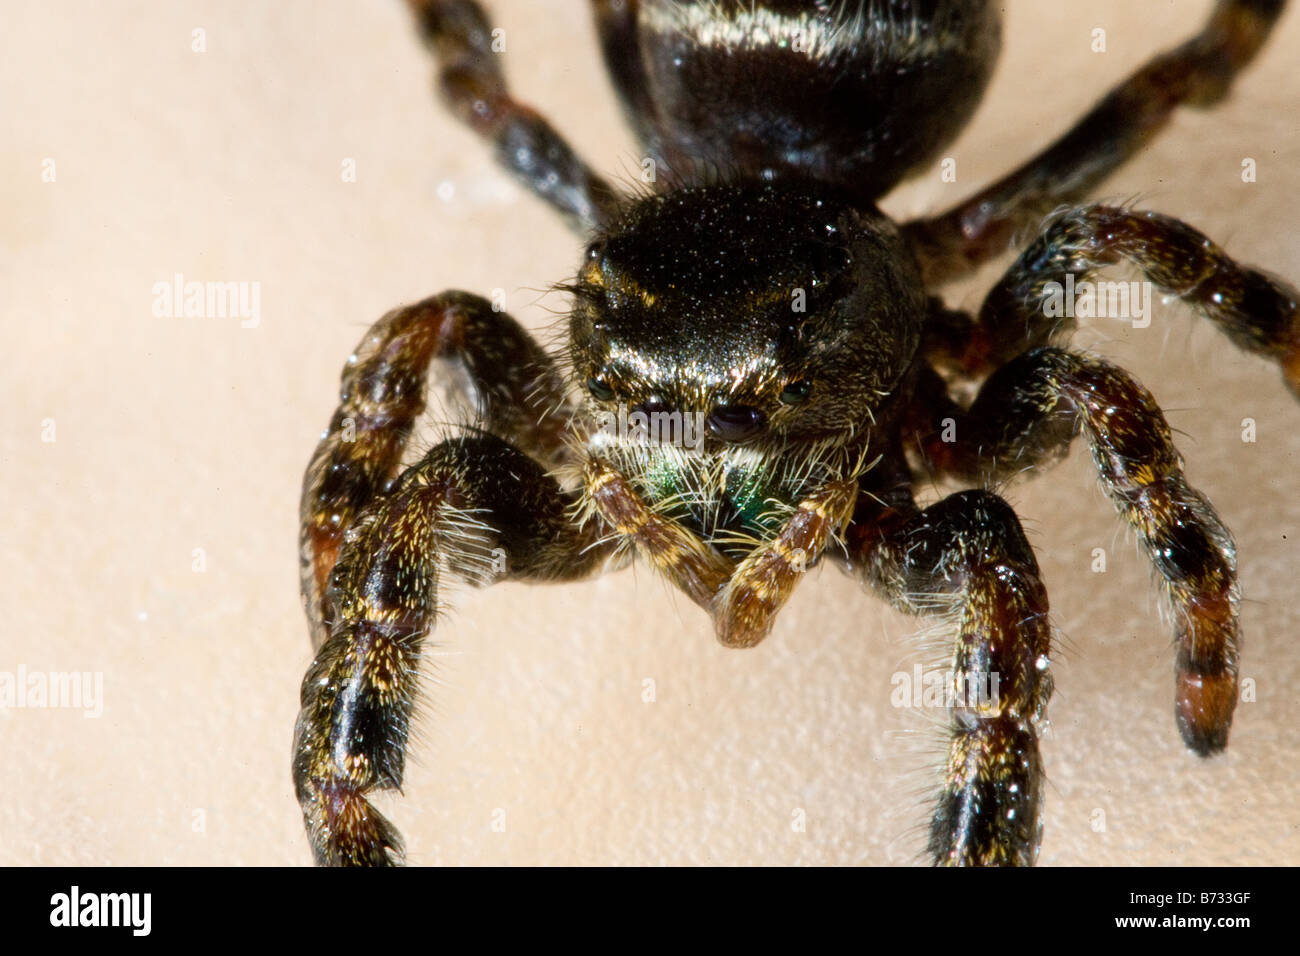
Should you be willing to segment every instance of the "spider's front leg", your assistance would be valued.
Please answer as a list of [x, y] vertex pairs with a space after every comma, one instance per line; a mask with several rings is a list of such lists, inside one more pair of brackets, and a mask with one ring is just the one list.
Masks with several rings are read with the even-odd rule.
[[944, 452], [943, 469], [968, 479], [999, 480], [1063, 456], [1070, 439], [1081, 431], [1088, 441], [1104, 487], [1123, 518], [1135, 529], [1164, 586], [1174, 613], [1177, 648], [1176, 683], [1176, 720], [1187, 747], [1205, 756], [1225, 748], [1237, 699], [1239, 646], [1235, 549], [1231, 536], [1207, 499], [1188, 484], [1167, 424], [1152, 395], [1126, 372], [1104, 361], [1054, 348], [1040, 348], [1014, 359], [986, 381], [967, 415], [949, 405], [934, 414], [955, 416], [956, 441]]
[[857, 478], [830, 482], [801, 501], [774, 537], [762, 544], [737, 565], [677, 521], [658, 513], [637, 494], [629, 481], [606, 463], [593, 457], [586, 467], [586, 493], [590, 508], [620, 535], [632, 541], [639, 552], [694, 601], [712, 614], [718, 640], [727, 647], [753, 647], [769, 634], [777, 614], [790, 597], [803, 571], [818, 559], [834, 535], [849, 521], [857, 490]]
[[340, 404], [308, 467], [301, 502], [302, 591], [315, 649], [325, 641], [334, 617], [327, 600], [327, 585], [345, 534], [361, 510], [395, 476], [415, 422], [424, 409], [429, 364], [437, 357], [456, 361], [467, 376], [483, 429], [504, 437], [550, 466], [559, 463], [568, 416], [562, 379], [548, 357], [519, 324], [479, 296], [451, 290], [386, 314], [370, 328], [343, 370]]
[[1031, 865], [1036, 858], [1041, 836], [1040, 808], [1043, 777], [1036, 729], [1052, 690], [1048, 664], [1050, 633], [1048, 600], [1033, 552], [1011, 507], [990, 492], [970, 491], [952, 495], [918, 512], [910, 501], [873, 507], [865, 495], [849, 531], [851, 560], [861, 577], [901, 610], [918, 614], [954, 614], [957, 634], [948, 681], [952, 694], [949, 708], [951, 736], [943, 786], [931, 823], [929, 850], [937, 865]]
[[[307, 470], [302, 501], [303, 592], [317, 656], [304, 682], [295, 742], [294, 780], [318, 863], [391, 863], [398, 851], [397, 835], [364, 798], [369, 789], [399, 786], [421, 644], [437, 616], [439, 575], [449, 573], [482, 584], [490, 567], [497, 577], [561, 581], [589, 573], [604, 556], [592, 533], [575, 528], [566, 516], [573, 501], [520, 446], [551, 466], [563, 459], [568, 414], [561, 377], [546, 355], [515, 321], [478, 296], [452, 291], [385, 315], [370, 329], [343, 371], [341, 403]], [[430, 361], [439, 357], [458, 363], [466, 375], [484, 434], [444, 442], [392, 482], [424, 404]]]
[[440, 577], [447, 572], [477, 585], [492, 580], [563, 581], [593, 573], [609, 552], [597, 545], [594, 530], [571, 521], [572, 500], [539, 464], [498, 437], [478, 434], [440, 443], [365, 509], [347, 535], [342, 554], [331, 575], [329, 602], [336, 616], [331, 632], [304, 678], [294, 748], [293, 776], [315, 858], [322, 865], [389, 865], [401, 859], [401, 843], [395, 829], [365, 798], [372, 789], [400, 789], [422, 644], [438, 616]]

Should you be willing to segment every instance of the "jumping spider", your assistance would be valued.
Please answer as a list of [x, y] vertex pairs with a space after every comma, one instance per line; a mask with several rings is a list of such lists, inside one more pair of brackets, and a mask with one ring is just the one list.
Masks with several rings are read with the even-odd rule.
[[[978, 0], [592, 0], [608, 69], [657, 174], [648, 195], [622, 195], [589, 169], [543, 119], [508, 93], [485, 12], [472, 0], [410, 0], [451, 108], [497, 148], [498, 160], [573, 222], [589, 241], [574, 281], [567, 348], [551, 357], [514, 320], [477, 295], [451, 291], [388, 313], [371, 328], [343, 370], [341, 403], [307, 471], [302, 502], [303, 589], [316, 657], [303, 681], [293, 771], [313, 851], [319, 864], [392, 864], [402, 857], [399, 835], [366, 799], [371, 790], [399, 788], [422, 644], [439, 614], [440, 577], [482, 583], [504, 554], [502, 579], [567, 582], [643, 557], [710, 614], [723, 645], [750, 648], [765, 638], [804, 569], [826, 558], [906, 612], [950, 615], [954, 675], [998, 676], [998, 693], [950, 706], [948, 762], [930, 825], [929, 852], [938, 864], [1032, 864], [1038, 851], [1043, 787], [1037, 735], [1052, 688], [1047, 595], [1018, 518], [991, 485], [1058, 459], [1077, 434], [1088, 442], [1105, 491], [1146, 549], [1175, 612], [1175, 719], [1187, 747], [1204, 756], [1225, 748], [1237, 696], [1239, 642], [1234, 542], [1207, 500], [1187, 483], [1165, 419], [1150, 394], [1125, 370], [1060, 345], [1075, 324], [1046, 305], [1053, 292], [1122, 263], [1215, 324], [1241, 349], [1275, 358], [1290, 389], [1300, 393], [1300, 322], [1295, 289], [1233, 260], [1191, 226], [1155, 213], [1077, 201], [1155, 136], [1178, 104], [1212, 105], [1262, 47], [1285, 0], [1220, 0], [1201, 34], [1132, 74], [1048, 150], [954, 209], [932, 218], [896, 225], [874, 203], [954, 137], [978, 105], [1001, 44], [997, 4]], [[482, 419], [402, 469], [435, 357], [459, 363]], [[928, 291], [1001, 253], [1029, 229], [1033, 238], [974, 315], [952, 310]], [[974, 485], [922, 509], [913, 499], [916, 482], [937, 474]], [[669, 426], [646, 434], [609, 426], [639, 415]]]

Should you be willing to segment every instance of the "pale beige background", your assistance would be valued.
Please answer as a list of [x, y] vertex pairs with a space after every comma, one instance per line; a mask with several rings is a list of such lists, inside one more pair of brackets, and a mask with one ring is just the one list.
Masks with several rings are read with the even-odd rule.
[[[301, 472], [332, 409], [340, 366], [365, 327], [389, 307], [448, 287], [507, 292], [509, 308], [532, 328], [546, 327], [564, 301], [537, 293], [574, 268], [579, 240], [488, 163], [489, 151], [431, 101], [431, 68], [398, 2], [134, 2], [9, 4], [0, 114], [0, 266], [5, 348], [0, 487], [5, 506], [0, 669], [102, 671], [104, 716], [27, 709], [0, 713], [0, 864], [303, 864], [309, 860], [288, 773], [298, 685], [310, 655], [297, 593], [296, 516]], [[767, 644], [747, 653], [719, 649], [702, 614], [642, 568], [586, 585], [472, 592], [438, 634], [437, 679], [401, 801], [385, 801], [418, 863], [903, 863], [915, 860], [932, 789], [933, 723], [889, 705], [890, 676], [916, 659], [915, 627], [829, 569], [803, 586]], [[1042, 863], [1252, 864], [1300, 859], [1297, 562], [1300, 533], [1300, 411], [1267, 363], [1235, 354], [1220, 336], [1168, 307], [1143, 331], [1100, 325], [1079, 340], [1135, 370], [1169, 411], [1194, 484], [1211, 496], [1237, 537], [1245, 595], [1243, 674], [1258, 683], [1258, 701], [1240, 706], [1228, 755], [1203, 763], [1183, 750], [1172, 721], [1171, 649], [1148, 572], [1099, 492], [1082, 449], [1046, 478], [1010, 490], [1037, 546], [1062, 634], [1045, 756], [1050, 779]], [[1228, 104], [1211, 114], [1181, 113], [1161, 140], [1109, 184], [1105, 193], [1190, 219], [1244, 259], [1300, 281], [1299, 12], [1294, 10]], [[939, 208], [967, 194], [1058, 133], [1114, 80], [1200, 26], [1208, 1], [1029, 3], [1008, 3], [1005, 52], [989, 98], [957, 145], [958, 184], [940, 184], [936, 167], [885, 204], [900, 217]], [[585, 3], [492, 0], [508, 39], [508, 76], [602, 170], [625, 176], [638, 157], [603, 76]], [[244, 330], [235, 319], [157, 319], [151, 312], [153, 284], [178, 272], [191, 279], [260, 282], [261, 325]], [[948, 292], [953, 304], [975, 307], [992, 274]], [[1109, 573], [1088, 572], [1094, 547], [1108, 550]], [[1108, 29], [1108, 53], [1089, 52], [1094, 26]], [[1258, 183], [1240, 182], [1242, 157], [1258, 160]], [[1257, 421], [1258, 443], [1240, 441], [1242, 418]], [[206, 30], [207, 53], [191, 53], [192, 29]], [[356, 159], [358, 182], [341, 182], [341, 163]], [[43, 159], [55, 159], [57, 182], [41, 183]], [[495, 808], [506, 810], [506, 833], [489, 829]], [[794, 809], [807, 812], [807, 833], [791, 831]], [[42, 443], [42, 420], [55, 420], [57, 441]], [[656, 681], [657, 702], [642, 702], [644, 679]], [[192, 571], [194, 548], [206, 553], [206, 573]]]

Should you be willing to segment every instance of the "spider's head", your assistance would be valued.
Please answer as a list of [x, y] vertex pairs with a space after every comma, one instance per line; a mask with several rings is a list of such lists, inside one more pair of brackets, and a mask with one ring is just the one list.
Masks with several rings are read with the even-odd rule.
[[570, 326], [570, 365], [593, 411], [679, 412], [700, 417], [714, 443], [843, 442], [866, 425], [909, 365], [918, 343], [925, 302], [919, 271], [892, 224], [875, 210], [856, 210], [821, 188], [785, 183], [699, 186], [644, 200], [589, 245], [574, 291], [576, 300]]

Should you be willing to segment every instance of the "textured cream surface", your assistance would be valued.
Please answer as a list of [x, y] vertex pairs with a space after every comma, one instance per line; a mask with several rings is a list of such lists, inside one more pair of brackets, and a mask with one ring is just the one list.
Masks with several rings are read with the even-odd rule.
[[[0, 558], [0, 670], [102, 672], [103, 716], [33, 708], [0, 712], [0, 864], [306, 864], [309, 859], [288, 772], [299, 681], [311, 657], [297, 592], [296, 518], [301, 472], [332, 410], [340, 367], [368, 324], [390, 307], [446, 288], [505, 293], [508, 308], [531, 328], [546, 331], [565, 302], [541, 291], [572, 274], [580, 246], [559, 220], [489, 163], [489, 150], [431, 100], [431, 67], [399, 2], [70, 2], [51, 0], [7, 13], [0, 167], [5, 409], [0, 435], [0, 494], [8, 513]], [[914, 625], [829, 568], [804, 583], [766, 644], [743, 653], [719, 648], [702, 613], [642, 567], [588, 584], [466, 592], [438, 634], [428, 698], [401, 799], [383, 798], [417, 863], [905, 863], [918, 859], [940, 729], [934, 716], [890, 706], [891, 676], [920, 659]], [[1193, 485], [1210, 495], [1239, 543], [1245, 649], [1242, 668], [1258, 698], [1239, 707], [1228, 754], [1205, 762], [1183, 750], [1172, 720], [1172, 653], [1147, 565], [1101, 495], [1082, 447], [1046, 476], [1008, 489], [1041, 559], [1057, 626], [1043, 864], [1250, 864], [1300, 861], [1297, 556], [1300, 539], [1300, 410], [1268, 363], [1236, 353], [1218, 333], [1168, 305], [1145, 330], [1096, 321], [1076, 340], [1135, 371], [1167, 409]], [[1159, 141], [1108, 183], [1103, 193], [1188, 219], [1240, 258], [1300, 282], [1300, 11], [1290, 10], [1263, 56], [1219, 110], [1180, 113]], [[884, 203], [898, 217], [939, 210], [1046, 144], [1127, 71], [1200, 26], [1210, 3], [1034, 2], [1008, 2], [1005, 50], [988, 99], [948, 155], [958, 161], [956, 184], [929, 169]], [[597, 168], [627, 180], [639, 158], [602, 71], [586, 5], [573, 0], [492, 0], [516, 91], [548, 116]], [[261, 320], [154, 317], [153, 285], [174, 277], [260, 282]], [[997, 269], [945, 292], [952, 305], [975, 308]], [[1089, 51], [1093, 27], [1107, 30], [1107, 53]], [[1258, 182], [1241, 182], [1242, 158], [1257, 160]], [[1106, 549], [1108, 572], [1091, 573], [1094, 547]], [[1257, 442], [1241, 442], [1242, 419], [1256, 421]], [[206, 53], [191, 52], [193, 29], [206, 30]], [[56, 182], [40, 181], [44, 159], [55, 160]], [[349, 157], [358, 181], [341, 181]]]

